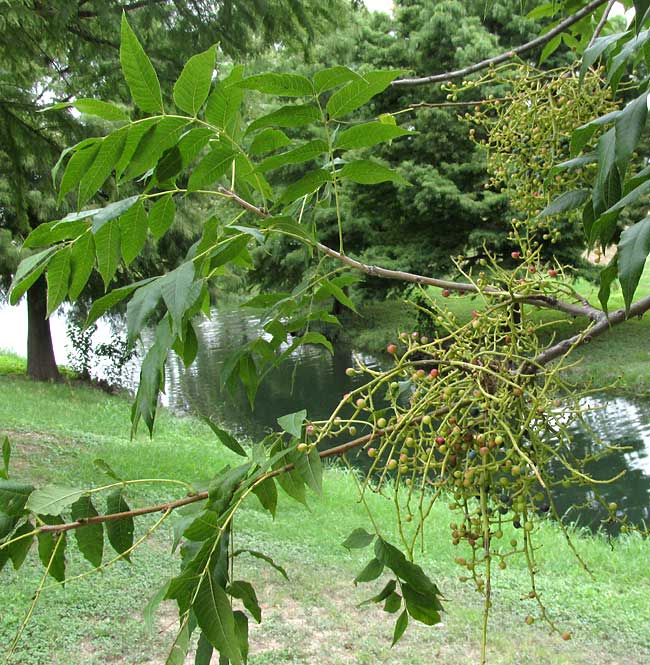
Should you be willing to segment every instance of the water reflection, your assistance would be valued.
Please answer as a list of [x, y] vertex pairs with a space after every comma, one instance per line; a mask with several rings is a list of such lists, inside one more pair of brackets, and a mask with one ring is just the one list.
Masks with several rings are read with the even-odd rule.
[[[347, 378], [344, 370], [353, 363], [353, 350], [338, 343], [333, 356], [321, 347], [310, 346], [298, 349], [282, 365], [267, 376], [260, 388], [253, 412], [243, 391], [235, 397], [220, 389], [220, 377], [227, 355], [260, 334], [262, 322], [257, 318], [235, 309], [214, 311], [212, 321], [205, 321], [197, 330], [200, 343], [197, 361], [187, 370], [174, 354], [169, 363], [167, 374], [167, 401], [172, 408], [210, 416], [243, 434], [256, 440], [277, 426], [276, 417], [305, 408], [310, 419], [317, 420], [327, 418], [344, 393], [364, 382], [362, 377]], [[589, 411], [584, 417], [596, 436], [580, 425], [571, 425], [575, 455], [579, 457], [601, 451], [603, 443], [627, 448], [587, 465], [586, 471], [596, 479], [607, 479], [625, 470], [625, 476], [612, 485], [600, 485], [600, 492], [607, 502], [615, 501], [635, 522], [650, 521], [650, 406], [647, 401], [610, 397], [603, 395], [584, 401], [583, 406]], [[593, 498], [584, 489], [559, 487], [554, 494], [558, 511], [563, 515], [573, 504], [592, 504]], [[597, 529], [606, 512], [594, 504], [578, 515], [569, 511], [566, 516]], [[363, 361], [373, 368], [379, 366], [376, 359], [364, 355]]]

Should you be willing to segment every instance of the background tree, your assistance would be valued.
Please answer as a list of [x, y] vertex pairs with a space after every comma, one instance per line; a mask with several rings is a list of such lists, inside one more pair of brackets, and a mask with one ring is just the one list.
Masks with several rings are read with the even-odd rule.
[[[343, 0], [330, 3], [287, 1], [269, 3], [250, 0], [235, 3], [215, 0], [188, 3], [165, 0], [126, 3], [115, 0], [71, 2], [60, 0], [46, 3], [18, 0], [4, 5], [0, 17], [0, 109], [0, 146], [2, 191], [0, 225], [12, 235], [2, 234], [2, 257], [15, 254], [15, 245], [38, 225], [66, 212], [67, 201], [55, 198], [49, 173], [63, 146], [100, 131], [102, 127], [64, 112], [41, 113], [51, 102], [97, 96], [107, 100], [125, 102], [130, 98], [118, 68], [119, 22], [122, 11], [128, 13], [158, 69], [161, 80], [169, 82], [191, 54], [218, 42], [226, 68], [230, 57], [245, 58], [273, 45], [278, 52], [306, 49], [316, 27], [325, 32], [349, 5]], [[37, 379], [54, 379], [58, 376], [47, 318], [47, 297], [44, 280], [38, 278], [28, 289], [28, 376]], [[167, 264], [173, 264], [196, 236], [196, 228], [189, 224], [176, 227], [171, 238], [146, 262], [141, 261], [136, 273], [146, 275], [162, 256]], [[0, 264], [0, 273], [10, 279], [16, 262], [7, 260]], [[111, 196], [111, 191], [101, 191], [100, 200]], [[82, 113], [91, 109], [79, 106]]]

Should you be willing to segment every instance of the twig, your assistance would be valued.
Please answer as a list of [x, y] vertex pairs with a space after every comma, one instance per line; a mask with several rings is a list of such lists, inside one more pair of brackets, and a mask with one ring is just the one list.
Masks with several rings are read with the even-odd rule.
[[392, 86], [399, 87], [409, 87], [434, 83], [444, 82], [463, 77], [509, 60], [537, 47], [544, 45], [566, 29], [581, 20], [608, 0], [593, 0], [582, 9], [558, 24], [546, 33], [524, 44], [495, 56], [473, 64], [467, 67], [438, 74], [422, 77], [398, 79], [392, 82]]
[[586, 48], [589, 49], [595, 42], [601, 33], [605, 26], [609, 17], [609, 15], [614, 5], [616, 4], [617, 0], [609, 0], [608, 4], [604, 11], [602, 16]]

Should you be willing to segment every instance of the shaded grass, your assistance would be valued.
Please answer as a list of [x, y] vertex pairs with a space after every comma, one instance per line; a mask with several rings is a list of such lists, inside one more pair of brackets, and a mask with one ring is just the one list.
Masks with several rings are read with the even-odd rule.
[[[425, 550], [419, 560], [447, 597], [444, 626], [429, 628], [416, 625], [393, 651], [389, 647], [394, 618], [373, 607], [355, 607], [381, 585], [381, 581], [355, 588], [351, 582], [371, 553], [344, 550], [339, 543], [356, 527], [370, 525], [362, 506], [357, 501], [353, 475], [334, 467], [326, 472], [324, 498], [310, 498], [308, 509], [283, 497], [274, 523], [253, 501], [246, 503], [234, 526], [237, 545], [265, 551], [289, 570], [291, 584], [254, 558], [238, 557], [235, 576], [255, 583], [266, 616], [261, 626], [252, 629], [253, 665], [276, 663], [392, 663], [456, 665], [475, 662], [479, 647], [481, 598], [458, 580], [453, 557], [466, 554], [450, 543], [448, 524], [453, 518], [444, 503], [437, 504], [429, 524]], [[529, 589], [526, 569], [518, 562], [496, 576], [491, 635], [491, 663], [650, 663], [647, 629], [650, 623], [650, 577], [647, 571], [647, 545], [635, 537], [622, 538], [612, 550], [604, 539], [584, 533], [575, 534], [578, 546], [597, 576], [593, 583], [570, 553], [557, 526], [545, 522], [537, 534], [542, 596], [563, 629], [575, 632], [570, 643], [548, 635], [544, 625], [525, 626], [522, 619], [533, 610], [532, 601], [521, 599]], [[17, 377], [0, 377], [0, 430], [8, 432], [14, 445], [13, 467], [17, 478], [76, 486], [98, 486], [107, 480], [92, 461], [101, 456], [124, 478], [175, 478], [203, 484], [235, 456], [218, 445], [212, 433], [202, 422], [162, 411], [153, 442], [143, 435], [129, 442], [129, 401], [84, 386], [34, 384]], [[64, 588], [57, 586], [45, 592], [13, 662], [27, 665], [60, 662], [76, 665], [112, 662], [131, 663], [161, 663], [173, 638], [174, 610], [166, 604], [152, 636], [144, 628], [140, 611], [159, 583], [176, 571], [178, 562], [169, 552], [171, 520], [135, 554], [133, 567], [122, 562]], [[7, 648], [40, 577], [33, 553], [19, 577], [5, 569], [1, 574], [3, 601], [0, 607], [0, 646]], [[386, 538], [396, 542], [392, 502], [372, 494], [368, 500]], [[152, 489], [129, 489], [129, 501], [134, 507], [154, 500], [181, 496], [174, 486], [156, 486]], [[69, 558], [70, 573], [87, 570], [87, 565], [74, 553]], [[138, 523], [137, 534], [142, 534], [156, 517], [149, 517]], [[507, 530], [504, 543], [514, 536]]]

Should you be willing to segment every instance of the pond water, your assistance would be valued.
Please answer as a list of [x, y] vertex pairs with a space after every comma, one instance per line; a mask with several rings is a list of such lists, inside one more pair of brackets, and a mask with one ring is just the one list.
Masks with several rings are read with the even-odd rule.
[[[208, 416], [246, 437], [258, 439], [277, 427], [276, 417], [305, 408], [311, 420], [326, 419], [343, 394], [363, 381], [362, 377], [348, 378], [344, 370], [353, 364], [353, 349], [339, 343], [333, 356], [323, 348], [314, 346], [300, 348], [287, 361], [268, 376], [259, 389], [253, 412], [244, 393], [234, 396], [220, 389], [220, 372], [229, 353], [260, 334], [261, 320], [236, 308], [213, 311], [212, 321], [204, 320], [197, 328], [199, 351], [196, 361], [188, 370], [174, 353], [167, 366], [165, 404], [179, 412], [190, 412]], [[588, 470], [595, 478], [604, 479], [625, 471], [625, 476], [614, 484], [600, 487], [606, 501], [615, 501], [635, 522], [650, 521], [650, 401], [603, 395], [591, 398], [585, 406], [594, 407], [585, 418], [601, 440], [611, 445], [625, 448], [592, 465]], [[556, 495], [557, 507], [562, 514], [574, 504], [589, 504], [593, 498], [576, 488], [559, 488]], [[0, 348], [12, 348], [20, 353], [21, 349], [11, 344], [7, 332], [12, 323], [11, 318], [19, 319], [20, 309], [0, 308]], [[576, 424], [572, 429], [575, 447], [580, 450], [594, 450], [593, 435]], [[593, 509], [570, 515], [581, 523], [596, 526], [604, 516], [594, 504]], [[58, 361], [62, 361], [66, 351], [59, 321], [54, 338]], [[137, 379], [137, 364], [133, 364], [125, 377], [126, 387], [133, 387]], [[106, 342], [110, 332], [109, 326], [100, 326], [95, 340]], [[378, 359], [361, 354], [362, 361], [370, 367], [378, 367]], [[16, 319], [13, 329], [21, 329]]]

